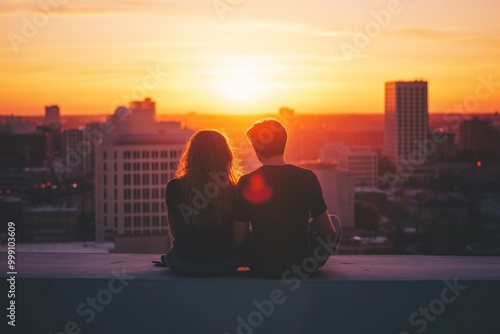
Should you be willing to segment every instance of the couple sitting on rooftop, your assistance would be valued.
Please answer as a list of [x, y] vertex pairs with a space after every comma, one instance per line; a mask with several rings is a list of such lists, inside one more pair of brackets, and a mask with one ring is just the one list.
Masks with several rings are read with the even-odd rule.
[[287, 138], [286, 128], [279, 122], [272, 119], [265, 119], [255, 123], [246, 133], [262, 166], [254, 171], [240, 177], [233, 151], [226, 136], [217, 131], [203, 129], [192, 136], [182, 157], [175, 177], [166, 186], [166, 202], [168, 210], [168, 223], [174, 240], [173, 245], [162, 258], [163, 263], [177, 274], [189, 276], [219, 276], [232, 274], [241, 266], [248, 266], [251, 272], [259, 276], [272, 277], [281, 277], [297, 266], [306, 266], [309, 273], [321, 267], [335, 250], [339, 237], [336, 229], [328, 212], [317, 176], [311, 171], [285, 162], [284, 155]]

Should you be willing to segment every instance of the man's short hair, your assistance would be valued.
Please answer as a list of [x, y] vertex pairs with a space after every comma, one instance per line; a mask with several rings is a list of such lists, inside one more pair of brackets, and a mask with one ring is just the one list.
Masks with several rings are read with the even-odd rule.
[[278, 155], [284, 155], [287, 139], [287, 133], [285, 128], [279, 121], [272, 119], [263, 119], [254, 123], [245, 133], [251, 142], [256, 152], [267, 158]]

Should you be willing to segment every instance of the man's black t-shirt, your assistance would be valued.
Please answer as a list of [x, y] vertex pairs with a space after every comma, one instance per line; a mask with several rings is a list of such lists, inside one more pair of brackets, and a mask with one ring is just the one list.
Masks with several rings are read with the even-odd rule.
[[[211, 226], [197, 227], [187, 221], [184, 217], [195, 213], [190, 211], [187, 207], [183, 206], [184, 216], [181, 212], [181, 205], [187, 205], [182, 199], [182, 184], [181, 179], [175, 178], [168, 182], [166, 189], [166, 202], [168, 210], [174, 215], [175, 220], [169, 223], [175, 225], [171, 227], [175, 230], [176, 236], [174, 242], [174, 248], [181, 259], [195, 263], [219, 263], [227, 261], [234, 257], [235, 250], [232, 238], [232, 221], [230, 218], [222, 227], [216, 226]], [[228, 186], [234, 189], [233, 184]], [[194, 211], [199, 209], [192, 208]]]
[[252, 234], [251, 269], [264, 274], [275, 275], [280, 275], [294, 264], [300, 265], [305, 256], [309, 255], [307, 230], [309, 213], [314, 217], [326, 211], [327, 209], [317, 176], [310, 170], [305, 169], [292, 165], [266, 165], [240, 178], [237, 187], [238, 192], [233, 209], [234, 220], [251, 223], [253, 230]]

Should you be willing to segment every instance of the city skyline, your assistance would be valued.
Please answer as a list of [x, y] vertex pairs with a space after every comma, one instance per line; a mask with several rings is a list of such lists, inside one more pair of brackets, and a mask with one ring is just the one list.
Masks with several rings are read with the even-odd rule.
[[107, 2], [47, 0], [36, 3], [28, 1], [8, 1], [0, 5], [0, 13], [4, 22], [0, 31], [4, 37], [0, 43], [0, 53], [4, 66], [1, 89], [5, 95], [0, 115], [41, 115], [45, 105], [59, 104], [62, 115], [109, 114], [119, 105], [153, 95], [158, 104], [158, 115], [195, 112], [210, 114], [260, 114], [273, 112], [283, 105], [288, 105], [301, 113], [384, 113], [384, 82], [422, 79], [430, 82], [429, 113], [444, 112], [455, 109], [470, 97], [489, 95], [470, 105], [470, 113], [490, 113], [500, 109], [500, 70], [498, 62], [500, 24], [496, 17], [498, 2], [487, 0], [480, 6], [443, 0], [427, 4], [407, 1], [357, 1], [339, 4], [320, 1], [314, 3], [277, 1], [270, 4], [264, 1], [242, 1], [230, 8], [225, 1], [151, 1], [144, 3], [111, 1]]

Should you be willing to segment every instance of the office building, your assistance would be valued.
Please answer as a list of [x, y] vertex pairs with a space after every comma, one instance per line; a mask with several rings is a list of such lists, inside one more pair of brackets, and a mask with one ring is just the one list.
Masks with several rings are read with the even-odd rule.
[[82, 135], [87, 147], [88, 147], [89, 151], [83, 158], [83, 165], [82, 172], [84, 176], [89, 176], [93, 175], [95, 166], [95, 156], [96, 146], [101, 145], [104, 139], [104, 127], [103, 123], [96, 122], [92, 122], [87, 124], [82, 130], [83, 134]]
[[438, 142], [434, 140], [435, 147], [434, 151], [430, 155], [430, 161], [435, 162], [440, 162], [453, 161], [455, 160], [457, 151], [455, 142], [456, 138], [455, 134], [450, 132], [434, 131], [432, 137], [435, 138], [444, 138]]
[[329, 211], [329, 213], [338, 216], [341, 221], [342, 225], [345, 229], [354, 229], [354, 186], [351, 172], [339, 169], [336, 163], [312, 162], [304, 162], [299, 164], [299, 166], [313, 171], [317, 176], [323, 191], [323, 195]]
[[78, 178], [83, 176], [83, 160], [88, 150], [83, 139], [83, 131], [79, 129], [69, 129], [63, 131], [62, 138], [62, 159], [71, 169], [66, 176], [67, 177]]
[[428, 86], [426, 81], [419, 81], [405, 82], [399, 81], [397, 82], [387, 82], [385, 86], [385, 121], [384, 144], [383, 154], [399, 168], [403, 160], [408, 160], [414, 165], [422, 165], [427, 159], [421, 145], [423, 145], [428, 137]]
[[[137, 108], [131, 108], [131, 117], [122, 117], [124, 110], [119, 107], [113, 117], [116, 121], [114, 130], [106, 134], [103, 142], [99, 145], [95, 145], [95, 192], [96, 214], [96, 237], [97, 241], [109, 240], [118, 237], [167, 235], [166, 213], [164, 194], [166, 184], [173, 176], [176, 170], [179, 159], [187, 141], [193, 132], [181, 129], [179, 124], [178, 128], [169, 127], [168, 131], [162, 132], [157, 132], [157, 125], [154, 119], [154, 110], [145, 112], [143, 107]], [[141, 127], [141, 124], [153, 124], [149, 127]], [[150, 106], [153, 102], [146, 100], [146, 104]], [[131, 133], [127, 131], [136, 127]]]
[[484, 151], [493, 150], [497, 144], [496, 137], [498, 131], [496, 131], [491, 120], [487, 119], [481, 119], [475, 116], [473, 119], [464, 121], [460, 124], [458, 140], [458, 149], [468, 151]]
[[348, 147], [344, 146], [339, 150], [338, 157], [338, 165], [339, 169], [347, 170], [352, 173], [353, 182], [355, 187], [376, 187], [378, 184], [378, 154], [369, 147]]
[[44, 125], [50, 126], [53, 125], [60, 124], [60, 111], [59, 106], [55, 105], [51, 106], [46, 106], [45, 109], [45, 116]]
[[46, 134], [40, 131], [34, 131], [36, 132], [14, 134], [12, 133], [0, 133], [0, 161], [2, 162], [0, 169], [7, 168], [19, 169], [29, 167], [41, 167], [46, 160], [47, 152], [47, 147]]

